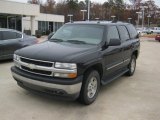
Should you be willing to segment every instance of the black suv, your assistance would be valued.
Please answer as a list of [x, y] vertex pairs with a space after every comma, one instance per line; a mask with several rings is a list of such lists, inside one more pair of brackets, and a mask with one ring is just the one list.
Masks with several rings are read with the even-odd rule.
[[136, 65], [136, 60], [139, 54], [140, 43], [138, 34], [134, 26], [128, 23], [118, 22], [115, 23], [111, 22], [92, 22], [88, 22], [84, 21], [82, 22], [78, 22], [68, 23], [64, 25], [47, 41], [39, 44], [24, 48], [15, 52], [14, 57], [15, 66], [11, 67], [12, 74], [14, 78], [17, 82], [19, 86], [32, 91], [61, 97], [69, 99], [74, 99], [79, 98], [79, 100], [85, 104], [90, 104], [96, 99], [101, 85], [105, 85], [110, 82], [123, 75], [126, 74], [130, 76], [134, 74]]

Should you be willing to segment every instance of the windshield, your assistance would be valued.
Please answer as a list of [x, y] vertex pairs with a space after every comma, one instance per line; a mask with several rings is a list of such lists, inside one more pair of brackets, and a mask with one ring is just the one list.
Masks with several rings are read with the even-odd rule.
[[50, 40], [53, 40], [57, 42], [69, 42], [77, 44], [94, 44], [94, 45], [98, 44], [102, 41], [103, 35], [104, 26], [96, 25], [72, 25], [68, 24], [70, 25], [65, 25], [58, 30], [51, 38]]

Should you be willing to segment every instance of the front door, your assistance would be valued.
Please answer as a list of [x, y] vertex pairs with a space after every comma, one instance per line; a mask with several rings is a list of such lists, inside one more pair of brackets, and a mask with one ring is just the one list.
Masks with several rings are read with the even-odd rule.
[[[106, 50], [102, 51], [104, 52], [105, 66], [106, 64], [105, 68], [106, 66], [105, 71], [105, 77], [107, 78], [111, 76], [113, 76], [113, 74], [117, 73], [115, 72], [122, 68], [123, 60], [122, 49], [122, 45], [118, 45], [120, 46], [109, 46]], [[117, 26], [110, 26], [107, 31], [106, 42], [109, 43], [111, 39], [120, 39], [119, 33], [117, 29]]]

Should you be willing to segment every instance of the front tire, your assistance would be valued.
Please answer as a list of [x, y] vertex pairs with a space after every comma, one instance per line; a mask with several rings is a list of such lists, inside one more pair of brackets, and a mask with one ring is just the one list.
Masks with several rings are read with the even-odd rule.
[[128, 76], [132, 76], [135, 72], [136, 66], [136, 56], [134, 55], [132, 55], [130, 62], [128, 66], [129, 71], [127, 73]]
[[80, 102], [84, 104], [88, 105], [94, 102], [96, 99], [97, 98], [100, 86], [100, 77], [99, 73], [95, 70], [91, 70], [93, 71], [88, 71], [85, 75], [84, 77], [82, 86], [80, 94]]

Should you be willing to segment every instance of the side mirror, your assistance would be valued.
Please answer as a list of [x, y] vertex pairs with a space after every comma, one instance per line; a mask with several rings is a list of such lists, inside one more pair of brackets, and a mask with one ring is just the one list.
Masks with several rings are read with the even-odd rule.
[[110, 39], [110, 41], [108, 45], [109, 46], [117, 46], [121, 45], [121, 43], [120, 39]]
[[53, 32], [48, 35], [48, 40], [56, 33], [54, 32]]

